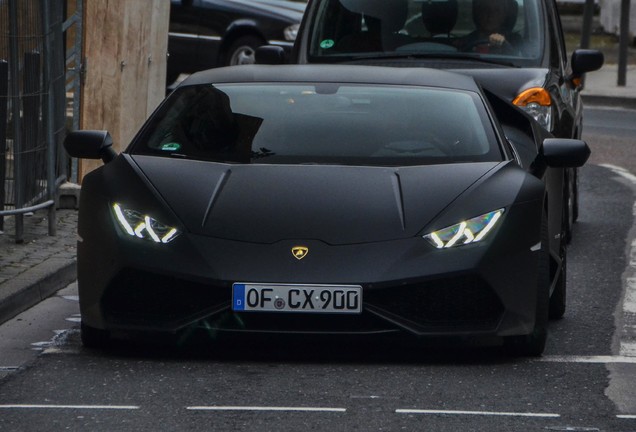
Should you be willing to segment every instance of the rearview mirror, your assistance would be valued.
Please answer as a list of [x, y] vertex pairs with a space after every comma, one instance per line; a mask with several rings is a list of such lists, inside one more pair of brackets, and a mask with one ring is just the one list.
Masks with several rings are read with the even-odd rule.
[[583, 166], [589, 157], [591, 152], [586, 142], [581, 140], [575, 139], [549, 138], [544, 140], [541, 152], [547, 165], [551, 167], [573, 168]]
[[585, 73], [597, 70], [601, 68], [604, 62], [604, 57], [603, 53], [597, 50], [585, 49], [577, 49], [572, 53], [571, 62], [572, 71], [574, 75], [581, 75]]
[[264, 45], [259, 47], [255, 50], [255, 64], [272, 65], [279, 65], [285, 63], [285, 52], [283, 48], [279, 46], [268, 45]]
[[112, 161], [117, 155], [112, 147], [113, 141], [111, 136], [107, 131], [91, 130], [71, 131], [65, 139], [63, 144], [68, 154], [72, 157], [90, 159], [101, 159], [105, 163]]

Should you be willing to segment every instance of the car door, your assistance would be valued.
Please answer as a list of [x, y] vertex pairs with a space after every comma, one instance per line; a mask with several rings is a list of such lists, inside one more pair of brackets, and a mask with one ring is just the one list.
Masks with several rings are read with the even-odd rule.
[[196, 53], [199, 38], [198, 35], [200, 24], [199, 16], [192, 0], [171, 0], [168, 46], [168, 73], [167, 80], [168, 84], [172, 83], [178, 77], [180, 73], [191, 73], [197, 70], [198, 66]]

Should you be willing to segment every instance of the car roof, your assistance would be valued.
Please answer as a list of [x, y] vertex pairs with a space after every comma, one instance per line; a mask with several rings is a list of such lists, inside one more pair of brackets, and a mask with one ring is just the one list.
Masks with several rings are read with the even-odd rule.
[[269, 82], [329, 82], [363, 84], [409, 85], [436, 87], [481, 92], [473, 77], [443, 70], [426, 68], [399, 68], [375, 66], [310, 64], [312, 65], [245, 65], [217, 68], [195, 73], [182, 82], [180, 86], [207, 84]]

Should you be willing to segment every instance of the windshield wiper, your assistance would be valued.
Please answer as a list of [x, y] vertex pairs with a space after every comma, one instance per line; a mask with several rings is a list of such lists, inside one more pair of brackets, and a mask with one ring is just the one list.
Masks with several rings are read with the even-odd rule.
[[256, 151], [252, 150], [251, 155], [251, 159], [256, 159], [263, 158], [276, 155], [276, 153], [264, 147], [262, 147]]
[[188, 157], [187, 155], [179, 153], [169, 153], [168, 155], [172, 158], [174, 158], [187, 159]]

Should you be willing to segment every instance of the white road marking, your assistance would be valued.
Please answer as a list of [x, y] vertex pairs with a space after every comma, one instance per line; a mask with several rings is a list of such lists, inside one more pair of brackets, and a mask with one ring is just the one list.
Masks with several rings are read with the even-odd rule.
[[[629, 289], [626, 291], [623, 306], [623, 311], [629, 313], [636, 314], [636, 278], [627, 278], [627, 285]], [[632, 261], [630, 263], [630, 266], [636, 266], [636, 262], [633, 261], [636, 257], [632, 256]], [[632, 249], [636, 248], [636, 240], [632, 244]]]
[[188, 410], [211, 411], [285, 411], [308, 412], [346, 412], [346, 408], [315, 407], [305, 407], [261, 406], [190, 406], [185, 408]]
[[[636, 323], [636, 240], [632, 240], [630, 251], [628, 256], [629, 260], [629, 264], [625, 271], [625, 275], [624, 292], [622, 302], [622, 311], [617, 309], [617, 329], [618, 347], [619, 355], [627, 357], [636, 357], [636, 338], [634, 335], [633, 328]], [[636, 186], [636, 175], [621, 167], [609, 164], [601, 164], [600, 166], [604, 167]], [[633, 215], [636, 216], [636, 202], [632, 208]]]
[[630, 356], [560, 356], [557, 355], [553, 356], [543, 356], [535, 361], [544, 362], [569, 363], [584, 363], [607, 364], [614, 364], [618, 363], [631, 364], [636, 364], [636, 357]]
[[620, 347], [620, 354], [624, 356], [632, 357], [636, 358], [636, 342], [628, 342], [622, 341]]
[[141, 408], [138, 406], [133, 406], [105, 405], [52, 405], [30, 404], [8, 404], [4, 405], [0, 405], [0, 409], [85, 409], [108, 410], [137, 410]]
[[626, 169], [621, 167], [610, 164], [602, 164], [598, 165], [609, 169], [615, 173], [623, 177], [636, 185], [636, 175], [635, 175], [631, 173]]
[[636, 419], [636, 415], [618, 415], [615, 417], [622, 419]]
[[421, 414], [444, 415], [464, 415], [487, 416], [499, 416], [522, 417], [556, 418], [560, 417], [560, 414], [550, 413], [515, 412], [480, 411], [447, 410], [438, 410], [416, 409], [398, 409], [394, 412], [402, 414]]

